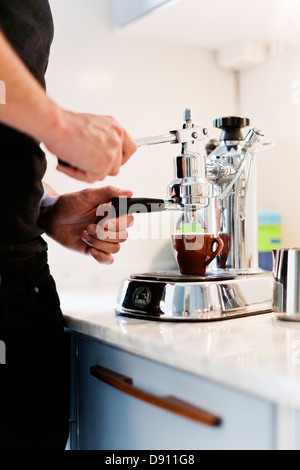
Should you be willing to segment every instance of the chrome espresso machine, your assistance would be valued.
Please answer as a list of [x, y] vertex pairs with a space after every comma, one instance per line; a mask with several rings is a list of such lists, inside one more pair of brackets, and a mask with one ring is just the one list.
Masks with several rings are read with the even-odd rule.
[[205, 224], [207, 232], [222, 238], [224, 245], [222, 252], [209, 266], [204, 275], [182, 275], [178, 270], [136, 274], [124, 279], [119, 291], [116, 308], [117, 315], [150, 320], [167, 321], [214, 321], [271, 312], [273, 285], [272, 273], [264, 271], [258, 267], [258, 224], [256, 194], [256, 153], [272, 147], [272, 143], [263, 143], [264, 134], [260, 128], [250, 128], [244, 138], [242, 129], [250, 125], [249, 119], [241, 117], [231, 116], [214, 120], [214, 126], [222, 131], [219, 141], [211, 139], [206, 145], [206, 156], [199, 153], [199, 142], [208, 139], [208, 129], [193, 122], [191, 110], [187, 108], [184, 113], [184, 123], [182, 128], [168, 133], [164, 135], [137, 140], [138, 146], [168, 143], [181, 144], [181, 154], [175, 157], [175, 179], [168, 185], [168, 199], [123, 198], [114, 199], [112, 203], [118, 214], [128, 213], [179, 210], [183, 220], [192, 223], [200, 220]]

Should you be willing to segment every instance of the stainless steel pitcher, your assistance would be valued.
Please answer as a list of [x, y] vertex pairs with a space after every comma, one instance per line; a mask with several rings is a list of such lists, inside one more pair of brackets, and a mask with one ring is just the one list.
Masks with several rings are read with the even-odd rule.
[[273, 250], [273, 271], [274, 283], [272, 307], [278, 318], [284, 320], [300, 321], [300, 248], [290, 248], [286, 249], [281, 249]]

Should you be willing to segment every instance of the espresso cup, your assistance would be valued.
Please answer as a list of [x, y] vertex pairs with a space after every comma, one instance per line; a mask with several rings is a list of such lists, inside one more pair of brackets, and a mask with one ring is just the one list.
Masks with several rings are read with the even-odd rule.
[[216, 237], [212, 234], [202, 233], [180, 233], [176, 234], [172, 234], [172, 249], [181, 274], [200, 275], [205, 274], [207, 266], [212, 262], [215, 257], [219, 255], [223, 248], [224, 244], [220, 237]]

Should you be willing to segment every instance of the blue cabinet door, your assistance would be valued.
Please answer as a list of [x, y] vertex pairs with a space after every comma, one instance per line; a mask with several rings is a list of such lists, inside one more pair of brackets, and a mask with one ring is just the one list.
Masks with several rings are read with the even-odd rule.
[[[259, 449], [276, 449], [276, 407], [272, 403], [220, 385], [197, 376], [153, 362], [85, 337], [81, 336], [78, 341], [78, 428], [77, 430], [79, 450], [184, 450]], [[90, 373], [90, 366], [99, 365], [121, 374], [131, 377], [135, 386], [155, 396], [174, 396], [221, 418], [222, 424], [218, 426], [207, 426], [157, 407], [128, 395], [108, 384], [100, 381]]]

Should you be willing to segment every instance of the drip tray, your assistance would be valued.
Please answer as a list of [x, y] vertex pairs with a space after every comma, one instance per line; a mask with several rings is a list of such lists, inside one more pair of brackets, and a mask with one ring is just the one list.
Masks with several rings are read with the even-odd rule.
[[148, 273], [131, 275], [131, 279], [148, 280], [160, 281], [169, 282], [196, 282], [207, 281], [205, 282], [224, 280], [229, 280], [233, 279], [237, 277], [237, 275], [229, 272], [230, 271], [214, 271], [208, 272], [203, 275], [182, 275], [178, 270], [167, 271]]
[[240, 275], [222, 270], [205, 273], [205, 275], [182, 275], [177, 271], [166, 271], [149, 273], [135, 274], [123, 280], [119, 292], [115, 311], [117, 315], [148, 320], [167, 321], [216, 321], [272, 312], [272, 304], [273, 278], [270, 272], [263, 271], [259, 274], [248, 275]]

